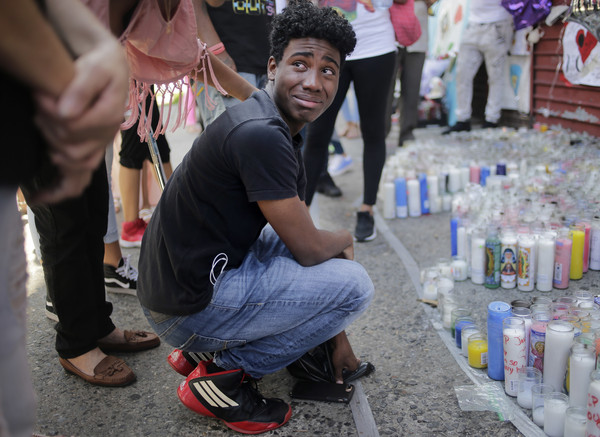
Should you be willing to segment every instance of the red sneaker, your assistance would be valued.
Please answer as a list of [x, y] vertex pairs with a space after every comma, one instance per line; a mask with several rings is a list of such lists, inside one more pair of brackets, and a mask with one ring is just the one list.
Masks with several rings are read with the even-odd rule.
[[291, 407], [281, 399], [265, 398], [258, 392], [255, 381], [245, 375], [242, 369], [217, 371], [212, 373], [209, 369], [210, 363], [202, 361], [190, 375], [178, 387], [177, 394], [183, 404], [188, 408], [201, 415], [220, 419], [228, 427], [238, 432], [246, 434], [258, 434], [278, 428], [286, 423], [291, 416]]
[[141, 243], [143, 236], [145, 230], [147, 226], [146, 222], [143, 220], [138, 218], [137, 220], [122, 223], [122, 230], [121, 235], [119, 240], [122, 247], [126, 248], [141, 247]]
[[211, 361], [213, 357], [213, 352], [203, 353], [186, 352], [179, 349], [175, 349], [168, 355], [167, 360], [170, 366], [178, 373], [186, 377], [194, 370], [201, 361]]

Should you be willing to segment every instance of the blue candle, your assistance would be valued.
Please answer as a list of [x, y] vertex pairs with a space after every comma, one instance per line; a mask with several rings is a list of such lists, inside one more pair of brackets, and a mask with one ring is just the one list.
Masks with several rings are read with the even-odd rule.
[[482, 186], [486, 186], [486, 181], [487, 179], [490, 175], [490, 168], [487, 166], [482, 166], [480, 170], [480, 183]]
[[451, 255], [456, 257], [457, 253], [457, 231], [459, 218], [453, 217], [450, 222], [451, 232]]
[[504, 380], [504, 362], [503, 339], [503, 320], [511, 315], [511, 307], [508, 303], [499, 301], [493, 301], [488, 306], [487, 328], [488, 334], [488, 375], [491, 379], [498, 380]]
[[406, 180], [402, 176], [395, 179], [396, 210], [396, 216], [400, 218], [404, 218], [408, 217], [407, 194]]
[[418, 176], [420, 187], [420, 194], [421, 210], [422, 214], [429, 214], [430, 212], [428, 195], [427, 184], [427, 178], [425, 173], [420, 173]]
[[498, 163], [497, 166], [496, 174], [499, 175], [506, 175], [506, 164], [504, 163]]

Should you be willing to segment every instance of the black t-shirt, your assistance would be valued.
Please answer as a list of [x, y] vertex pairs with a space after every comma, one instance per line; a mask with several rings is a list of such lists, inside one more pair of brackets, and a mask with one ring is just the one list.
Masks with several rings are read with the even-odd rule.
[[[211, 301], [213, 286], [210, 280], [211, 269], [217, 278], [223, 267], [228, 270], [239, 266], [267, 222], [256, 201], [292, 198], [297, 195], [304, 201], [306, 178], [300, 150], [301, 144], [300, 134], [292, 138], [288, 127], [281, 117], [274, 103], [265, 91], [254, 92], [249, 99], [229, 109], [216, 119], [196, 141], [168, 182], [144, 236], [140, 255], [138, 296], [142, 305], [153, 311], [173, 315], [186, 315], [201, 311]], [[226, 254], [226, 264], [220, 254]]]
[[226, 0], [222, 6], [214, 8], [207, 4], [207, 10], [212, 23], [227, 51], [236, 64], [237, 71], [259, 75], [266, 74], [270, 46], [269, 39], [271, 20], [275, 12], [274, 0], [258, 0], [242, 2], [237, 0]]

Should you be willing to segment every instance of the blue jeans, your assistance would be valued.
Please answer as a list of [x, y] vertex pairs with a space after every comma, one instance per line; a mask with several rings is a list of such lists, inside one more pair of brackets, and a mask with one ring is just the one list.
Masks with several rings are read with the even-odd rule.
[[364, 268], [356, 262], [342, 259], [332, 259], [315, 266], [303, 267], [295, 259], [271, 227], [267, 226], [250, 250], [240, 267], [221, 273], [216, 282], [211, 302], [203, 311], [187, 316], [166, 316], [143, 309], [153, 329], [168, 343], [185, 351], [196, 352], [218, 351], [215, 356], [215, 363], [226, 370], [241, 368], [256, 379], [274, 372], [299, 359], [307, 351], [340, 333], [368, 307], [375, 289]]

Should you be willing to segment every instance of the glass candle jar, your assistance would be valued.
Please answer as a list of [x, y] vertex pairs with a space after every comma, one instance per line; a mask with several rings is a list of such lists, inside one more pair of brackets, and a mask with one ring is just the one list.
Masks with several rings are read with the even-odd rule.
[[566, 394], [558, 392], [553, 392], [545, 395], [544, 398], [544, 432], [550, 437], [563, 437], [566, 412], [569, 400]]
[[488, 345], [486, 337], [482, 334], [474, 334], [468, 337], [468, 363], [471, 367], [481, 369], [488, 367]]
[[540, 427], [544, 427], [544, 399], [545, 395], [554, 392], [554, 388], [551, 384], [543, 383], [533, 385], [531, 389], [532, 393], [532, 416], [534, 423]]
[[574, 326], [568, 322], [560, 320], [554, 320], [548, 323], [546, 331], [543, 374], [544, 381], [553, 385], [557, 391], [563, 391], [563, 384], [565, 376], [568, 356], [574, 337]]
[[503, 320], [504, 369], [505, 391], [509, 396], [517, 397], [518, 391], [519, 377], [518, 372], [527, 365], [526, 357], [527, 353], [526, 347], [525, 328], [525, 324], [523, 318], [513, 317], [508, 317]]
[[533, 386], [542, 382], [542, 374], [539, 369], [532, 367], [523, 367], [519, 373], [519, 382], [517, 398], [518, 404], [523, 408], [528, 409], [532, 409], [533, 402], [531, 390]]

